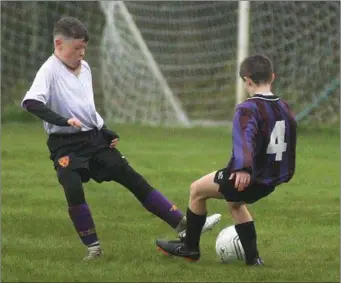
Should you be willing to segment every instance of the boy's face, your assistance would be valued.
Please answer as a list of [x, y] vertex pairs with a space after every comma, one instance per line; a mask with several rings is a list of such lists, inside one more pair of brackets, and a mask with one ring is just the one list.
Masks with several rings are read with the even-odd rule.
[[62, 60], [63, 60], [65, 64], [72, 68], [77, 68], [77, 67], [84, 58], [86, 49], [87, 47], [87, 43], [82, 39], [66, 39], [61, 37], [55, 40], [55, 48], [58, 50]]

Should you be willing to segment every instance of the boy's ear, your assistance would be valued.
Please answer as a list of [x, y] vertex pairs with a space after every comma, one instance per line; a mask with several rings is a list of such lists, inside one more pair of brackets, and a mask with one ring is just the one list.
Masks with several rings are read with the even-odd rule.
[[272, 78], [271, 83], [275, 80], [275, 76], [276, 77], [274, 73], [272, 73]]
[[59, 38], [58, 38], [54, 40], [54, 44], [56, 48], [60, 48], [62, 45], [62, 40]]
[[250, 86], [252, 85], [252, 80], [251, 79], [247, 77], [243, 77], [244, 80], [247, 85]]

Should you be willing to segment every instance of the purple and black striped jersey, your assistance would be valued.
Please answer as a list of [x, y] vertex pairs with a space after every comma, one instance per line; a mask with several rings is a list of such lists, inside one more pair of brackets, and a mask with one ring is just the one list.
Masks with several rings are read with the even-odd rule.
[[233, 147], [232, 156], [227, 166], [230, 173], [241, 170], [245, 170], [250, 172], [252, 177], [252, 181], [256, 183], [272, 186], [276, 186], [284, 182], [288, 182], [294, 174], [295, 170], [296, 144], [296, 129], [297, 125], [294, 117], [288, 105], [284, 101], [273, 95], [255, 95], [238, 105], [235, 114], [233, 124]]

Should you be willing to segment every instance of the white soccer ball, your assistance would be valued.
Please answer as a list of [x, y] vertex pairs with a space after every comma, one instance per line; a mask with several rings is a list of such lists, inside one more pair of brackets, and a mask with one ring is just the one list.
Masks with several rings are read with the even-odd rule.
[[225, 228], [221, 231], [217, 237], [216, 242], [215, 249], [216, 247], [216, 252], [221, 262], [226, 263], [230, 263], [237, 260], [244, 261], [245, 259], [245, 253], [234, 225]]

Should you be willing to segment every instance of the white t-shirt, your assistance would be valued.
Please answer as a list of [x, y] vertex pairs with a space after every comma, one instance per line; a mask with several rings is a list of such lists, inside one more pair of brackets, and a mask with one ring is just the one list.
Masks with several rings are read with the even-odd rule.
[[26, 94], [22, 102], [22, 106], [25, 100], [32, 99], [43, 102], [48, 108], [66, 118], [77, 118], [83, 125], [82, 129], [77, 129], [74, 127], [63, 127], [51, 124], [43, 121], [45, 130], [48, 134], [57, 133], [75, 133], [81, 131], [88, 131], [96, 128], [100, 130], [104, 123], [102, 118], [97, 112], [95, 108], [91, 71], [89, 65], [82, 59], [80, 72], [78, 76], [74, 74], [54, 55], [51, 55], [38, 71], [30, 89]]

